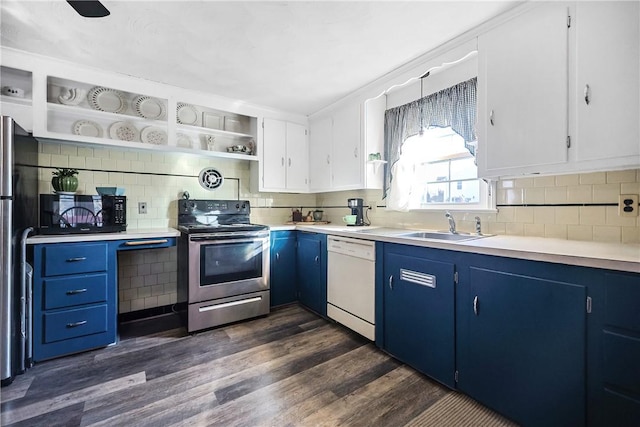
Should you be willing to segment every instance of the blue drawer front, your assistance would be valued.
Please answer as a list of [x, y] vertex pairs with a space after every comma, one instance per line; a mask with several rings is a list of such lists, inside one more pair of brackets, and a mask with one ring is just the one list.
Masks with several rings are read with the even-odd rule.
[[44, 304], [46, 310], [87, 304], [107, 301], [107, 273], [102, 273], [98, 274], [44, 279]]
[[640, 301], [640, 276], [636, 275], [629, 275], [614, 273], [605, 274], [606, 292], [606, 324], [613, 326], [628, 329], [636, 331], [640, 331], [640, 310], [638, 307], [638, 301]]
[[44, 275], [49, 276], [96, 272], [107, 270], [107, 250], [108, 246], [105, 242], [95, 244], [80, 244], [58, 245], [51, 245], [44, 248]]
[[100, 333], [107, 331], [107, 304], [102, 305], [68, 310], [44, 314], [44, 337], [45, 343], [49, 343], [78, 337], [88, 335]]
[[625, 389], [635, 393], [640, 394], [640, 368], [638, 364], [640, 360], [640, 339], [617, 334], [605, 331], [603, 343], [605, 363], [605, 382]]

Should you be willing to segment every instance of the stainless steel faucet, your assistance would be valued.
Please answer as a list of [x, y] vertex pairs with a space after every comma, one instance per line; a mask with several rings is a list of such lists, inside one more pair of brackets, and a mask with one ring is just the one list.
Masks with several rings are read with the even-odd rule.
[[476, 216], [475, 219], [475, 228], [476, 234], [480, 235], [482, 234], [481, 229], [481, 218], [478, 216]]
[[449, 231], [453, 234], [457, 234], [456, 228], [456, 224], [454, 219], [452, 215], [451, 215], [449, 211], [447, 211], [445, 215], [449, 222]]

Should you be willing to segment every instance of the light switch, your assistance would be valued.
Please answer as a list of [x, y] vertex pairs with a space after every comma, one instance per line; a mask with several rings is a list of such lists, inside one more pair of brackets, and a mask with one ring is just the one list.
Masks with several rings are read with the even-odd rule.
[[624, 217], [634, 217], [638, 216], [638, 209], [639, 195], [619, 195], [619, 216]]

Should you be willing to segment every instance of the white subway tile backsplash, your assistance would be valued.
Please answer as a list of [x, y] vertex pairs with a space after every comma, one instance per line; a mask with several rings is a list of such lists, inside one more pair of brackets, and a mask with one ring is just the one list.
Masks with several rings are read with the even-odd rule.
[[[558, 186], [575, 186], [580, 184], [580, 176], [576, 174], [569, 174], [567, 175], [561, 175], [555, 176], [555, 185]], [[554, 184], [550, 185], [553, 186]]]
[[567, 225], [568, 237], [569, 240], [578, 240], [589, 241], [593, 240], [593, 227], [589, 225]]
[[607, 177], [607, 183], [615, 183], [632, 182], [636, 182], [636, 170], [624, 170], [622, 171], [611, 171], [606, 173]]
[[524, 203], [529, 204], [545, 204], [545, 188], [536, 188], [530, 187], [532, 188], [525, 188], [524, 195]]
[[78, 153], [77, 146], [73, 145], [69, 145], [61, 144], [60, 147], [60, 153], [61, 155], [72, 156], [77, 157]]
[[613, 226], [593, 226], [593, 240], [599, 242], [610, 242], [614, 243], [621, 242], [621, 228]]
[[580, 174], [580, 184], [602, 184], [606, 183], [606, 172], [596, 172], [594, 173], [590, 173]]
[[580, 224], [585, 225], [606, 225], [606, 210], [604, 206], [584, 206], [579, 208], [580, 214]]
[[618, 201], [621, 189], [621, 185], [618, 183], [614, 184], [597, 184], [593, 185], [593, 203], [617, 203]]
[[593, 189], [591, 185], [571, 185], [567, 187], [567, 203], [591, 203], [593, 200]]
[[555, 176], [542, 176], [540, 177], [536, 177], [533, 179], [533, 183], [535, 187], [552, 187], [556, 185], [555, 180]]

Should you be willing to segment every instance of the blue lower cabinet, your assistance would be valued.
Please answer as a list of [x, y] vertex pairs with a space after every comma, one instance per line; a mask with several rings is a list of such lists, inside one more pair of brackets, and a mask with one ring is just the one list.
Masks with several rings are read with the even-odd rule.
[[390, 244], [384, 244], [382, 320], [382, 347], [393, 356], [446, 385], [455, 387], [455, 337], [454, 284], [455, 264], [441, 260], [444, 258], [442, 251]]
[[275, 231], [271, 233], [270, 266], [270, 287], [271, 307], [292, 303], [297, 300], [296, 283], [296, 231]]
[[100, 347], [115, 343], [117, 339], [117, 272], [115, 242], [103, 242], [81, 243], [47, 244], [33, 245], [31, 259], [34, 265], [33, 286], [33, 356], [35, 362]]
[[297, 285], [298, 299], [300, 303], [326, 318], [327, 294], [327, 242], [326, 235], [322, 234], [297, 231], [297, 249], [296, 253], [297, 269]]
[[[584, 426], [586, 421], [587, 288], [580, 282], [580, 275], [564, 274], [554, 275], [553, 271], [555, 267], [547, 264], [481, 256], [467, 256], [468, 264], [460, 272], [461, 277], [457, 297], [457, 350], [458, 388], [482, 403], [524, 426]], [[573, 277], [577, 282], [568, 281]]]
[[602, 278], [603, 288], [602, 297], [603, 303], [596, 307], [594, 301], [594, 314], [597, 307], [604, 314], [590, 336], [598, 344], [590, 354], [590, 363], [601, 369], [595, 371], [598, 375], [591, 375], [590, 380], [595, 397], [591, 406], [591, 426], [606, 426], [635, 427], [640, 426], [640, 274], [606, 271]]

